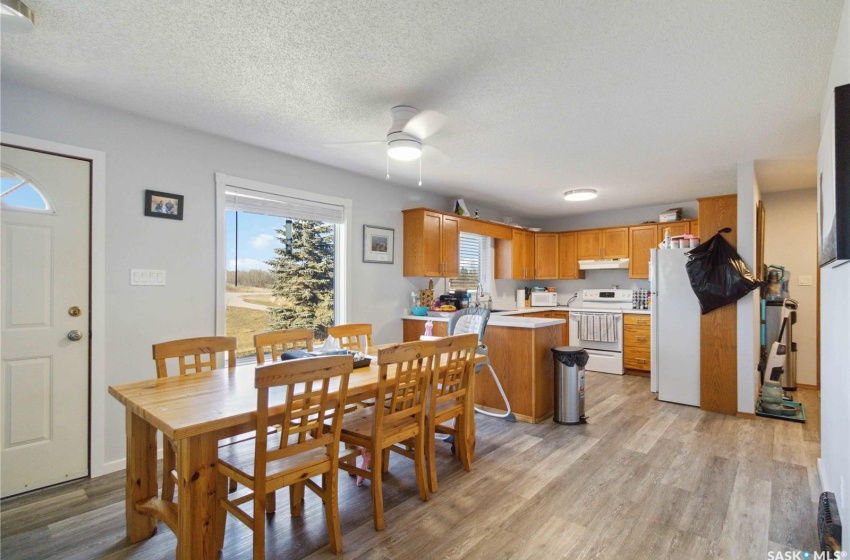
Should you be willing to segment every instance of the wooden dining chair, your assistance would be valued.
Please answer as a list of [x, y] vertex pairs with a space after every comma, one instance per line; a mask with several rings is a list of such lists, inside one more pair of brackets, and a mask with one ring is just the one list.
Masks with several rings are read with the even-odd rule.
[[[372, 345], [372, 324], [346, 324], [344, 325], [339, 325], [328, 328], [328, 334], [336, 338], [339, 342], [340, 349], [346, 349], [364, 352]], [[361, 341], [361, 337], [365, 338], [366, 342], [365, 347]]]
[[[426, 415], [426, 433], [425, 440], [430, 490], [435, 493], [438, 489], [436, 466], [436, 433], [451, 434], [454, 439], [454, 445], [465, 470], [470, 472], [471, 464], [465, 435], [467, 431], [466, 423], [474, 420], [466, 417], [467, 399], [472, 398], [468, 390], [470, 378], [473, 373], [475, 355], [478, 344], [478, 336], [472, 333], [441, 338], [435, 341], [436, 348], [434, 370]], [[446, 425], [450, 420], [454, 420], [453, 425]]]
[[[376, 530], [383, 530], [385, 526], [382, 495], [383, 451], [388, 448], [414, 460], [416, 477], [420, 500], [427, 501], [429, 497], [425, 457], [425, 407], [428, 387], [433, 373], [433, 361], [436, 346], [434, 342], [415, 341], [378, 350], [377, 362], [379, 369], [378, 383], [375, 394], [375, 402], [385, 402], [387, 406], [375, 406], [359, 409], [345, 416], [342, 427], [341, 440], [345, 443], [363, 448], [371, 459], [371, 470], [355, 466], [353, 459], [340, 462], [340, 468], [371, 481], [373, 521]], [[406, 449], [397, 444], [411, 440], [412, 444]]]
[[[237, 346], [237, 338], [215, 336], [183, 339], [153, 344], [153, 358], [156, 364], [157, 378], [169, 377], [168, 360], [178, 359], [178, 375], [185, 375], [205, 371], [217, 369], [217, 353], [226, 352], [228, 367], [234, 367], [236, 363], [235, 353]], [[164, 437], [163, 446], [162, 500], [174, 502], [174, 493], [177, 484], [176, 463], [176, 448], [174, 442]], [[186, 360], [191, 357], [191, 361]]]
[[289, 329], [266, 332], [254, 335], [254, 344], [256, 352], [257, 365], [263, 365], [265, 362], [266, 347], [270, 349], [271, 361], [275, 362], [279, 360], [281, 355], [289, 350], [302, 349], [309, 351], [313, 351], [313, 344], [314, 332], [310, 329]]
[[[349, 377], [353, 364], [350, 356], [330, 356], [290, 360], [256, 367], [255, 384], [257, 391], [257, 436], [254, 442], [244, 442], [221, 449], [216, 463], [218, 508], [215, 527], [218, 551], [223, 548], [224, 532], [228, 512], [253, 530], [253, 559], [262, 560], [265, 554], [266, 499], [277, 490], [290, 486], [292, 516], [300, 516], [305, 485], [323, 500], [331, 552], [338, 553], [343, 551], [338, 506], [338, 472], [340, 433]], [[281, 387], [286, 399], [281, 433], [268, 434], [270, 408], [269, 393], [274, 387]], [[247, 492], [229, 495], [227, 489], [228, 478], [246, 486]], [[251, 514], [239, 507], [250, 502], [253, 506]], [[321, 475], [320, 485], [310, 479]]]

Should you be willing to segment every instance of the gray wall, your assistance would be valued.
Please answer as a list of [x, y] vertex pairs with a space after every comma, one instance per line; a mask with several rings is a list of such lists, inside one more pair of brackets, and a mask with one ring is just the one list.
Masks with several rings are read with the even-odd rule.
[[[824, 489], [836, 493], [843, 525], [843, 542], [850, 543], [850, 343], [850, 263], [837, 267], [827, 266], [821, 269], [821, 412], [821, 457], [819, 471]], [[829, 79], [824, 94], [823, 109], [821, 117], [823, 123], [836, 86], [850, 83], [850, 0], [845, 0], [835, 46]], [[822, 142], [833, 142], [833, 139], [823, 139]]]
[[[653, 221], [657, 222], [661, 213], [670, 208], [682, 207], [682, 219], [697, 219], [698, 205], [696, 201], [687, 201], [683, 202], [673, 202], [662, 205], [630, 208], [568, 216], [538, 221], [538, 225], [545, 231], [565, 231], [638, 224], [648, 221]], [[581, 204], [579, 201], [571, 204]]]
[[[448, 199], [355, 174], [204, 133], [4, 82], [2, 88], [2, 130], [8, 132], [106, 152], [106, 272], [106, 374], [108, 385], [148, 379], [155, 375], [149, 345], [166, 340], [215, 333], [215, 172], [353, 200], [353, 225], [351, 313], [347, 320], [374, 324], [376, 343], [401, 339], [401, 314], [411, 290], [421, 288], [426, 280], [409, 280], [402, 277], [402, 209], [421, 206], [448, 209]], [[396, 228], [395, 265], [362, 264], [362, 224]], [[186, 195], [184, 221], [152, 219], [142, 215], [143, 191], [147, 188]], [[93, 399], [106, 399], [105, 462], [120, 461], [124, 456], [124, 409], [107, 394], [92, 395]], [[129, 286], [129, 268], [166, 269], [168, 285], [160, 288]], [[97, 437], [99, 427], [94, 427], [93, 437]]]

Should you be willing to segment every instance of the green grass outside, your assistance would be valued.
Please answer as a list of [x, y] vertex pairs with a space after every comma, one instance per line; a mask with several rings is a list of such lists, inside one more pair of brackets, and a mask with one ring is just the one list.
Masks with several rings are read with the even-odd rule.
[[253, 339], [254, 334], [266, 331], [268, 330], [268, 315], [267, 311], [236, 307], [227, 306], [226, 311], [226, 330], [227, 336], [237, 336], [237, 357], [241, 357], [255, 354]]

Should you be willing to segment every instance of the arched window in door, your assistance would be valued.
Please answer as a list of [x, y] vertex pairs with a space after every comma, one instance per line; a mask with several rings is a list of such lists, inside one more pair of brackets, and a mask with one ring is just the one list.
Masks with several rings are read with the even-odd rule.
[[49, 213], [54, 213], [54, 209], [47, 198], [35, 184], [32, 180], [10, 166], [3, 164], [0, 168], [0, 207], [5, 210], [19, 210]]

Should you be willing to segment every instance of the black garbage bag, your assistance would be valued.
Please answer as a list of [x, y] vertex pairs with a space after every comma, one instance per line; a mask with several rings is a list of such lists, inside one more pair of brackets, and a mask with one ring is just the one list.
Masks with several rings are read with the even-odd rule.
[[691, 285], [698, 299], [703, 314], [738, 300], [761, 285], [753, 276], [738, 253], [725, 239], [720, 232], [728, 233], [731, 229], [726, 228], [688, 253], [689, 259], [686, 266]]

